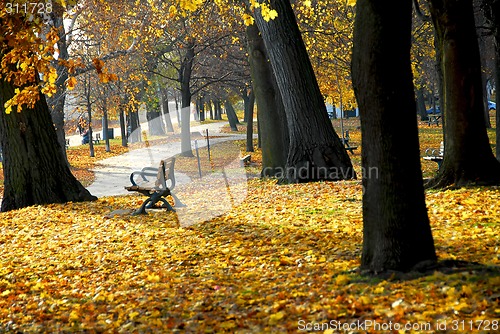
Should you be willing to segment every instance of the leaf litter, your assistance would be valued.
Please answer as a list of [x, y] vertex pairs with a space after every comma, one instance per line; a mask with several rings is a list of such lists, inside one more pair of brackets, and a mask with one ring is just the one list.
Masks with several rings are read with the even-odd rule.
[[[430, 324], [434, 332], [438, 323], [451, 325], [455, 321], [490, 321], [490, 327], [500, 316], [499, 234], [498, 230], [500, 190], [496, 187], [460, 189], [426, 193], [427, 205], [439, 258], [481, 263], [483, 266], [467, 266], [445, 273], [438, 271], [406, 279], [361, 276], [358, 271], [362, 242], [361, 186], [359, 181], [319, 182], [306, 184], [278, 185], [273, 180], [253, 178], [248, 181], [245, 200], [228, 211], [213, 218], [181, 227], [176, 213], [153, 209], [147, 216], [109, 215], [111, 211], [136, 209], [144, 199], [138, 196], [104, 197], [95, 202], [56, 204], [30, 207], [0, 214], [0, 330], [30, 332], [233, 332], [246, 333], [269, 332], [297, 332], [305, 323], [332, 334], [331, 321], [350, 323], [367, 320], [389, 323]], [[206, 196], [206, 191], [191, 190], [189, 197]], [[212, 197], [208, 202], [215, 205], [218, 198]], [[374, 328], [366, 328], [365, 332], [375, 332]]]

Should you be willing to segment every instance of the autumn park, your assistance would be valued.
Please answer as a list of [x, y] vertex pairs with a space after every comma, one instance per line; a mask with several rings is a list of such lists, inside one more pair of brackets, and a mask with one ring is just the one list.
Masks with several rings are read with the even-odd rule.
[[499, 333], [500, 309], [500, 138], [497, 88], [500, 80], [500, 0], [213, 0], [5, 0], [0, 3], [0, 333]]

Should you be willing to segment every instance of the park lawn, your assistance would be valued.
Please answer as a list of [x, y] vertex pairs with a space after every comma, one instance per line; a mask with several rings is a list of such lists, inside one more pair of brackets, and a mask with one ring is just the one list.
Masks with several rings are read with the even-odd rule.
[[[500, 288], [499, 187], [492, 187], [426, 192], [427, 204], [438, 256], [442, 260], [462, 260], [470, 263], [456, 262], [431, 272], [366, 277], [358, 272], [362, 240], [361, 186], [359, 181], [326, 182], [286, 185], [277, 185], [275, 181], [250, 178], [247, 184], [245, 200], [217, 217], [179, 227], [183, 210], [190, 210], [201, 198], [207, 210], [219, 201], [218, 192], [208, 194], [202, 187], [187, 187], [183, 200], [189, 207], [178, 209], [178, 214], [158, 210], [141, 217], [118, 214], [116, 210], [137, 208], [144, 198], [137, 196], [108, 197], [92, 202], [36, 206], [0, 214], [0, 329], [8, 331], [42, 332], [239, 332], [243, 333], [282, 332], [312, 329], [337, 331], [340, 326], [350, 326], [359, 332], [394, 329], [407, 323], [416, 333], [428, 329], [493, 332], [500, 316]], [[252, 155], [253, 164], [246, 169], [253, 175], [258, 171], [259, 155], [259, 151]], [[359, 149], [352, 157], [354, 165], [359, 164]], [[352, 131], [351, 140], [359, 143], [359, 133]], [[180, 165], [189, 168], [189, 162], [185, 158]], [[87, 163], [82, 157], [82, 171]]]
[[[446, 323], [449, 327], [456, 321], [494, 320], [500, 317], [500, 271], [485, 266], [469, 265], [461, 269], [431, 272], [427, 275], [411, 275], [402, 280], [395, 276], [373, 278], [362, 276], [354, 269], [358, 268], [362, 238], [361, 187], [357, 181], [285, 185], [277, 186], [273, 180], [251, 179], [248, 185], [248, 199], [221, 216], [180, 229], [176, 214], [157, 210], [143, 217], [109, 214], [117, 209], [136, 208], [143, 199], [136, 196], [102, 198], [95, 202], [37, 206], [0, 214], [0, 328], [24, 331], [107, 331], [256, 332], [293, 331], [303, 326], [331, 321], [373, 320], [386, 327], [390, 323], [428, 324]], [[488, 266], [498, 266], [500, 245], [498, 227], [500, 191], [496, 187], [427, 193], [427, 200], [437, 251], [440, 258], [479, 262]]]

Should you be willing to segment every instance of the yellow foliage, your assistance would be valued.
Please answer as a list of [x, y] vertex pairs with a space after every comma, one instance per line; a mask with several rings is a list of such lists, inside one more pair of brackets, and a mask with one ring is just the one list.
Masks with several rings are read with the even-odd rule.
[[245, 24], [247, 26], [253, 25], [254, 23], [254, 19], [251, 15], [247, 14], [243, 14], [244, 25]]

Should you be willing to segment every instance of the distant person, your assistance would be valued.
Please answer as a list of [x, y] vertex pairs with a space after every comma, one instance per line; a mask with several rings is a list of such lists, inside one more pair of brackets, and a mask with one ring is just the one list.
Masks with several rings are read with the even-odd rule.
[[82, 140], [82, 144], [86, 144], [89, 143], [89, 130], [87, 129], [83, 134]]

